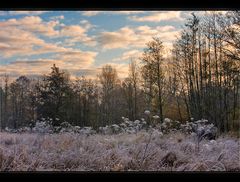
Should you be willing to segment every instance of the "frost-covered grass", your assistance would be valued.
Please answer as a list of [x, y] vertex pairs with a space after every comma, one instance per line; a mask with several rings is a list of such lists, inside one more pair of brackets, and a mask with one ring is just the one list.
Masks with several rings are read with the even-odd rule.
[[202, 140], [198, 147], [194, 136], [188, 135], [178, 132], [163, 135], [156, 130], [150, 130], [148, 131], [141, 131], [137, 133], [122, 133], [111, 135], [97, 134], [87, 135], [80, 133], [67, 132], [55, 134], [25, 133], [20, 134], [16, 133], [8, 133], [6, 132], [0, 133], [0, 171], [69, 171], [129, 171], [133, 170], [142, 171], [240, 171], [239, 140], [228, 136], [220, 137], [215, 140]]

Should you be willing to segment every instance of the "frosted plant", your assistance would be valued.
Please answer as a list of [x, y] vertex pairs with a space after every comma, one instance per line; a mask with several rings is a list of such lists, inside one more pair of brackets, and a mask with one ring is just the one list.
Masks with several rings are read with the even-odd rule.
[[131, 127], [135, 124], [131, 121], [128, 121], [128, 126]]
[[81, 134], [89, 136], [90, 135], [96, 134], [96, 131], [91, 128], [93, 127], [84, 127], [78, 132]]
[[168, 118], [164, 118], [164, 122], [166, 123], [170, 123], [171, 121], [172, 120]]
[[160, 118], [158, 115], [154, 115], [153, 117], [152, 115], [153, 119], [155, 119], [156, 120]]
[[159, 122], [156, 121], [160, 118], [158, 115], [154, 115], [153, 117], [152, 115], [153, 121], [153, 125], [155, 125]]
[[191, 132], [191, 134], [189, 134], [193, 137], [196, 137], [197, 134], [195, 132]]
[[126, 133], [131, 134], [133, 134], [137, 132], [133, 129], [131, 128], [127, 128], [129, 129], [126, 129]]
[[[121, 133], [113, 135], [92, 134], [88, 135], [81, 133], [70, 133], [66, 132], [58, 134], [47, 134], [42, 136], [35, 133], [10, 133], [4, 132], [0, 133], [0, 171], [170, 171], [201, 171], [240, 171], [239, 158], [239, 143], [237, 139], [228, 136], [220, 137], [215, 140], [202, 140], [201, 152], [197, 153], [195, 151], [196, 145], [192, 137], [181, 133], [176, 133], [162, 134], [157, 128], [152, 128], [147, 131], [140, 131], [136, 133]], [[85, 130], [92, 130], [86, 126]]]
[[33, 127], [32, 131], [35, 132], [43, 134], [46, 133], [53, 133], [53, 129], [50, 121], [45, 120], [45, 118], [42, 118], [42, 121], [37, 121], [35, 127]]
[[144, 118], [141, 118], [141, 121], [143, 125], [146, 125], [147, 123]]
[[165, 122], [161, 125], [164, 129], [167, 128], [167, 126]]
[[216, 145], [218, 143], [214, 140], [210, 140], [210, 142], [212, 145]]
[[126, 128], [127, 127], [125, 123], [121, 123], [120, 125], [122, 128]]
[[117, 133], [120, 132], [120, 126], [119, 126], [115, 124], [114, 123], [111, 127], [111, 128], [113, 132], [113, 133]]
[[74, 126], [73, 129], [74, 132], [76, 133], [80, 133], [81, 127], [78, 126]]
[[7, 127], [6, 126], [4, 130], [7, 132], [12, 132], [10, 131], [12, 130]]
[[18, 132], [22, 133], [26, 133], [26, 132], [30, 133], [31, 132], [31, 128], [29, 127], [21, 127], [23, 128], [19, 128], [18, 131]]
[[146, 110], [145, 109], [144, 114], [149, 115], [152, 113], [148, 110]]
[[135, 120], [134, 123], [134, 124], [138, 124], [136, 125], [140, 124], [140, 121], [139, 120]]
[[160, 131], [156, 129], [153, 129], [152, 131], [152, 135], [153, 139], [162, 137], [163, 135], [164, 134]]
[[104, 126], [106, 127], [100, 127], [99, 129], [100, 133], [107, 135], [113, 134], [112, 133], [112, 131], [110, 127], [108, 126]]
[[128, 119], [125, 119], [124, 123], [125, 121], [125, 124], [129, 125], [130, 123]]

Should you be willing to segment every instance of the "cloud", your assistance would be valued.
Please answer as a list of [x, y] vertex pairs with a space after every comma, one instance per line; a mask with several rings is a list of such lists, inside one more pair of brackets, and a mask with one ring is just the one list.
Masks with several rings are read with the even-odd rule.
[[9, 11], [7, 12], [11, 15], [39, 15], [47, 12], [49, 11]]
[[87, 17], [95, 16], [100, 14], [104, 14], [117, 15], [126, 15], [137, 14], [146, 13], [143, 11], [83, 11], [82, 14], [84, 16], [89, 16]]
[[[172, 26], [139, 26], [135, 27], [125, 26], [114, 31], [106, 31], [100, 32], [96, 35], [89, 35], [89, 31], [97, 27], [86, 20], [78, 20], [79, 23], [74, 25], [66, 25], [59, 22], [65, 16], [61, 16], [49, 17], [48, 21], [38, 16], [27, 16], [16, 19], [14, 18], [0, 21], [0, 55], [1, 61], [9, 60], [7, 58], [18, 58], [17, 61], [6, 64], [1, 64], [0, 74], [8, 73], [13, 76], [19, 76], [24, 74], [30, 76], [40, 74], [45, 74], [50, 72], [50, 68], [54, 63], [62, 69], [68, 70], [71, 74], [76, 75], [86, 74], [86, 75], [94, 77], [99, 71], [101, 66], [96, 68], [95, 63], [97, 52], [92, 51], [80, 50], [79, 46], [75, 47], [76, 43], [80, 43], [80, 46], [95, 46], [103, 50], [107, 50], [120, 48], [126, 50], [120, 57], [110, 61], [116, 61], [113, 63], [108, 63], [116, 67], [120, 77], [122, 78], [126, 76], [128, 72], [128, 60], [132, 57], [138, 57], [141, 53], [140, 49], [145, 47], [147, 42], [151, 40], [153, 36], [158, 36], [169, 48], [171, 45], [171, 41], [173, 41], [178, 33], [178, 30]], [[119, 14], [132, 15], [145, 12], [136, 12], [130, 11], [122, 12], [118, 11], [116, 12], [104, 12], [108, 14]], [[46, 59], [44, 54], [48, 54], [51, 53], [50, 57]], [[32, 54], [35, 58], [31, 58]]]
[[89, 29], [94, 26], [88, 23], [90, 22], [84, 21], [84, 22], [82, 21], [83, 26], [75, 25], [67, 26], [63, 26], [60, 33], [61, 36], [69, 37], [69, 39], [66, 39], [65, 43], [68, 45], [73, 46], [77, 43], [79, 42], [89, 46], [94, 46], [96, 45], [96, 41], [94, 40], [94, 36], [90, 37], [87, 34], [88, 29]]
[[94, 62], [95, 58], [97, 54], [96, 52], [88, 51], [83, 51], [77, 50], [71, 49], [73, 50], [67, 50], [67, 51], [60, 54], [55, 58], [57, 58], [62, 60], [68, 64], [68, 65], [73, 66], [77, 68], [80, 66], [81, 68], [83, 67], [87, 67], [91, 66]]
[[61, 30], [61, 35], [64, 36], [68, 36], [72, 37], [79, 36], [83, 35], [86, 31], [86, 29], [85, 29], [80, 26], [76, 25], [73, 25], [69, 26], [64, 26]]
[[49, 18], [52, 20], [56, 20], [54, 21], [59, 20], [63, 20], [65, 18], [64, 15], [61, 15], [57, 16], [53, 16]]
[[137, 16], [130, 16], [129, 19], [133, 21], [142, 22], [154, 22], [167, 21], [171, 21], [169, 20], [174, 21], [172, 20], [177, 21], [181, 21], [184, 19], [180, 16], [181, 14], [181, 12], [179, 11], [167, 11], [165, 12], [151, 12], [150, 15], [142, 16], [141, 17]]
[[[19, 60], [11, 63], [9, 64], [3, 65], [1, 66], [3, 70], [0, 70], [0, 75], [2, 75], [6, 73], [11, 77], [17, 77], [21, 75], [39, 75], [48, 73], [50, 69], [50, 67], [53, 63], [57, 63], [60, 61], [56, 60], [46, 59], [45, 60], [41, 59], [33, 61], [29, 61], [23, 60], [24, 61]], [[19, 69], [20, 68], [22, 69]]]
[[136, 37], [132, 36], [134, 35], [134, 31], [131, 29], [127, 27], [124, 27], [120, 29], [120, 30], [112, 32], [102, 32], [98, 37], [97, 39], [101, 46], [105, 49], [111, 49], [125, 47], [129, 46], [130, 43], [136, 41]]
[[39, 16], [27, 16], [20, 19], [8, 19], [10, 20], [0, 22], [0, 27], [3, 28], [7, 29], [16, 28], [34, 33], [38, 33], [47, 36], [54, 36], [58, 35], [58, 30], [57, 32], [54, 28], [60, 23], [58, 21], [54, 21], [44, 22], [42, 20]]
[[110, 11], [107, 13], [112, 14], [121, 15], [125, 15], [138, 14], [145, 13], [145, 11]]
[[90, 17], [90, 16], [94, 16], [102, 12], [100, 11], [83, 11], [82, 13], [81, 11], [82, 15]]
[[52, 43], [48, 43], [44, 41], [44, 40], [37, 37], [36, 35], [29, 31], [23, 30], [18, 27], [12, 26], [3, 26], [0, 30], [0, 42], [1, 42], [0, 46], [0, 50], [1, 56], [6, 57], [10, 57], [18, 55], [19, 56], [27, 56], [41, 54], [53, 52], [64, 52], [68, 49], [61, 47]]
[[0, 16], [4, 16], [7, 15], [7, 11], [0, 11]]
[[64, 53], [71, 52], [74, 50], [73, 49], [62, 47], [52, 43], [48, 43], [41, 39], [40, 39], [33, 34], [29, 32], [14, 28], [12, 29], [8, 29], [8, 31], [5, 30], [7, 29], [0, 29], [0, 42], [1, 40], [0, 47], [0, 52], [2, 56], [7, 57], [11, 57], [16, 55], [21, 56], [26, 56], [43, 54], [48, 53]]
[[142, 54], [143, 53], [139, 50], [134, 49], [134, 50], [127, 51], [122, 54], [121, 57], [113, 59], [112, 61], [117, 62], [129, 62], [131, 59], [138, 60], [138, 59]]
[[80, 23], [86, 30], [93, 29], [98, 26], [92, 24], [87, 20], [81, 20]]
[[7, 32], [9, 28], [10, 29], [14, 29], [23, 30], [29, 33], [30, 32], [36, 35], [42, 35], [53, 38], [59, 38], [63, 37], [67, 38], [66, 43], [67, 45], [74, 46], [76, 42], [80, 42], [86, 45], [91, 46], [95, 46], [96, 42], [92, 38], [87, 35], [87, 31], [92, 28], [97, 27], [86, 20], [79, 21], [81, 25], [68, 25], [60, 24], [59, 19], [64, 19], [64, 15], [59, 16], [51, 17], [52, 21], [44, 21], [38, 16], [26, 16], [22, 18], [18, 19], [9, 19], [5, 21], [0, 22], [0, 27], [3, 27]]
[[41, 47], [44, 43], [44, 41], [38, 38], [31, 33], [14, 27], [4, 27], [0, 29], [0, 43], [1, 41], [0, 49], [0, 53], [5, 57], [10, 57], [14, 55], [28, 54], [33, 53], [33, 46], [36, 45], [41, 45]]
[[28, 16], [18, 19], [9, 19], [5, 21], [0, 22], [0, 50], [1, 56], [6, 57], [10, 57], [18, 55], [19, 56], [26, 56], [42, 54], [49, 53], [60, 53], [68, 51], [68, 48], [66, 48], [60, 44], [56, 43], [48, 43], [43, 39], [39, 38], [39, 35], [44, 35], [48, 37], [54, 38], [69, 37], [69, 39], [64, 40], [68, 43], [72, 43], [79, 42], [83, 43], [87, 45], [96, 45], [93, 39], [87, 36], [86, 31], [91, 27], [90, 23], [86, 21], [82, 22], [83, 26], [74, 25], [64, 26], [66, 25], [61, 26], [59, 31], [54, 29], [54, 28], [59, 25], [59, 21], [52, 21], [44, 22], [40, 17], [36, 16]]
[[137, 58], [143, 53], [141, 51], [137, 50], [131, 50], [123, 53], [123, 58], [122, 56], [123, 60], [127, 60], [131, 58], [134, 58], [132, 59]]
[[109, 62], [100, 65], [96, 67], [93, 64], [96, 54], [97, 53], [91, 52], [78, 52], [72, 51], [74, 52], [65, 53], [60, 55], [55, 58], [51, 59], [39, 59], [33, 60], [23, 59], [19, 59], [9, 64], [2, 65], [0, 69], [0, 77], [5, 75], [7, 73], [13, 80], [22, 75], [25, 75], [29, 77], [34, 77], [39, 76], [50, 73], [50, 69], [52, 66], [54, 64], [62, 70], [66, 70], [71, 73], [71, 78], [74, 78], [78, 76], [85, 76], [93, 79], [101, 72], [101, 68], [105, 65], [108, 64], [112, 66], [117, 69], [118, 77], [121, 79], [125, 78], [128, 74], [128, 68], [129, 68], [128, 64], [120, 64]]
[[[99, 72], [104, 64], [103, 64], [98, 67], [97, 68], [94, 64], [97, 53], [89, 51], [81, 51], [69, 48], [64, 51], [58, 54], [54, 57], [50, 59], [43, 59], [39, 58], [34, 60], [25, 58], [23, 59], [20, 58], [16, 61], [12, 62], [8, 64], [1, 65], [0, 76], [6, 73], [13, 79], [15, 79], [21, 75], [25, 75], [31, 77], [39, 76], [43, 74], [47, 74], [50, 72], [50, 68], [54, 63], [61, 69], [66, 70], [72, 74], [72, 78], [83, 75], [89, 78], [96, 78], [96, 76]], [[128, 71], [128, 64], [124, 64], [108, 63], [116, 68], [118, 72], [121, 79], [127, 75]], [[124, 55], [127, 56], [127, 54]]]
[[[167, 26], [169, 25], [165, 26], [157, 26], [155, 31], [160, 31], [164, 32], [173, 31], [175, 30], [175, 27], [171, 26]], [[147, 32], [151, 31], [154, 32], [154, 29], [148, 26], [140, 26], [136, 29], [142, 31]]]
[[93, 69], [92, 68], [92, 64], [94, 63], [95, 58], [97, 54], [96, 52], [85, 52], [77, 50], [69, 49], [64, 52], [59, 54], [52, 59], [39, 59], [33, 60], [23, 59], [19, 59], [16, 61], [12, 62], [8, 64], [1, 65], [0, 74], [0, 75], [4, 75], [6, 72], [9, 76], [13, 77], [17, 77], [21, 75], [33, 76], [39, 75], [46, 74], [50, 72], [50, 67], [54, 64], [55, 64], [62, 69], [66, 70], [73, 74], [80, 72]]
[[45, 13], [49, 11], [0, 11], [0, 16], [4, 16], [11, 15], [9, 16], [13, 15], [11, 16], [20, 15], [30, 15], [28, 16], [33, 15], [31, 16], [36, 15], [40, 15]]
[[100, 46], [101, 47], [106, 50], [109, 49], [113, 49], [120, 48], [127, 49], [135, 47], [136, 48], [142, 48], [146, 46], [146, 43], [152, 39], [152, 37], [156, 36], [160, 38], [163, 42], [170, 42], [174, 40], [179, 33], [179, 30], [176, 30], [176, 28], [172, 26], [158, 26], [154, 27], [146, 26], [140, 26], [138, 27], [132, 28], [128, 27], [124, 27], [116, 31], [112, 32], [103, 32], [99, 35], [98, 35], [96, 39]]

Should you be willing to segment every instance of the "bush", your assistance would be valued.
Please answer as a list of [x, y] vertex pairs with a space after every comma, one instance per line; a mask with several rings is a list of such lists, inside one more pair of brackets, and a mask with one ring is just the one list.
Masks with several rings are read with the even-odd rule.
[[182, 125], [179, 121], [175, 121], [168, 118], [164, 118], [163, 123], [159, 123], [158, 121], [160, 117], [156, 115], [151, 116], [150, 111], [146, 110], [145, 113], [148, 117], [148, 119], [150, 122], [152, 117], [154, 121], [154, 126], [149, 125], [143, 117], [139, 120], [132, 121], [125, 117], [122, 117], [123, 122], [119, 124], [113, 124], [109, 126], [107, 125], [103, 127], [98, 127], [97, 131], [90, 127], [84, 127], [82, 128], [78, 126], [73, 126], [69, 123], [65, 121], [60, 124], [60, 126], [52, 126], [52, 118], [41, 118], [41, 120], [36, 121], [35, 125], [32, 129], [28, 127], [24, 127], [17, 130], [6, 128], [5, 127], [5, 131], [15, 133], [19, 132], [22, 133], [27, 133], [31, 132], [38, 133], [62, 133], [69, 132], [87, 135], [90, 135], [98, 133], [106, 135], [110, 135], [122, 133], [135, 134], [141, 131], [154, 130], [155, 133], [159, 133], [159, 136], [165, 134], [179, 132], [196, 137], [199, 141], [205, 138], [211, 140], [216, 138], [217, 132], [217, 128], [206, 120], [204, 119], [196, 121], [192, 118], [190, 122], [186, 121], [186, 123]]

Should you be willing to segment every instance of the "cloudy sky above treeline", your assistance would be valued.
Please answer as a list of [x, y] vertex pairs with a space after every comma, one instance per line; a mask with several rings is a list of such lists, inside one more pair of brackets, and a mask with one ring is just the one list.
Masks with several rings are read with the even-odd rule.
[[[88, 77], [95, 77], [103, 65], [107, 64], [111, 64], [117, 69], [119, 78], [126, 77], [128, 70], [128, 65], [131, 58], [136, 59], [140, 56], [148, 41], [154, 36], [160, 37], [164, 44], [167, 52], [171, 49], [172, 43], [179, 34], [187, 19], [191, 16], [191, 12], [187, 11], [0, 11], [0, 75], [8, 74], [11, 77], [17, 77], [21, 75], [31, 76], [45, 74], [50, 72], [50, 68], [54, 63], [61, 69], [67, 70], [74, 76], [79, 76], [84, 75]], [[198, 15], [202, 15], [206, 12], [194, 12]]]

